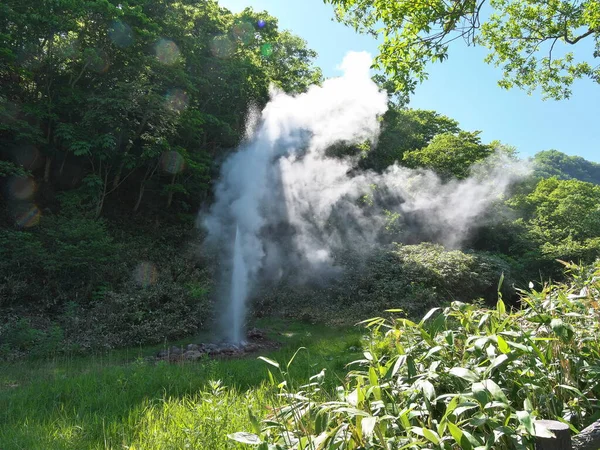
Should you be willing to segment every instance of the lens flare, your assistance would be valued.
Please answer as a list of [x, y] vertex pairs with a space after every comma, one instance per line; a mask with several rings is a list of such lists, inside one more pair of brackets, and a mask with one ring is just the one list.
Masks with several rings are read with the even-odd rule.
[[38, 149], [30, 145], [24, 146], [18, 149], [14, 150], [14, 156], [17, 164], [28, 170], [34, 170], [40, 167], [43, 159]]
[[253, 26], [248, 22], [238, 22], [233, 26], [232, 33], [235, 39], [242, 42], [246, 45], [252, 42], [255, 37], [254, 33], [255, 31]]
[[125, 23], [121, 21], [117, 20], [112, 23], [108, 31], [108, 34], [113, 43], [118, 47], [123, 48], [127, 48], [133, 43], [134, 39], [133, 32], [130, 26]]
[[12, 177], [8, 183], [8, 187], [10, 195], [15, 199], [20, 200], [26, 200], [31, 198], [35, 192], [36, 188], [36, 185], [33, 179], [28, 177]]
[[185, 163], [184, 158], [176, 151], [170, 151], [168, 152], [164, 152], [161, 157], [161, 166], [164, 171], [170, 174], [177, 174], [184, 170]]
[[235, 48], [234, 44], [228, 36], [223, 35], [215, 37], [211, 42], [210, 47], [213, 56], [220, 58], [227, 58], [231, 57], [233, 53]]
[[184, 90], [177, 88], [168, 90], [166, 97], [166, 106], [171, 110], [178, 112], [180, 112], [187, 108], [189, 102], [189, 98], [187, 94]]
[[261, 44], [260, 51], [263, 57], [269, 57], [272, 55], [273, 51], [273, 45], [269, 43]]
[[16, 226], [23, 228], [30, 228], [34, 226], [38, 225], [41, 217], [41, 212], [36, 205], [31, 205], [28, 209], [24, 208], [22, 212], [17, 213], [16, 218]]
[[171, 65], [175, 63], [178, 59], [180, 55], [180, 51], [177, 45], [171, 40], [163, 38], [156, 43], [155, 48], [155, 53], [157, 58], [162, 64]]
[[[20, 109], [18, 105], [14, 103], [2, 99], [0, 102], [0, 121], [7, 123], [11, 123], [18, 119], [20, 115]], [[18, 82], [20, 77], [16, 74], [13, 75], [13, 80]]]
[[257, 24], [258, 28], [262, 29], [263, 28], [266, 26], [266, 22], [265, 21], [261, 19], [262, 20], [258, 20]]
[[104, 50], [95, 48], [86, 52], [86, 61], [90, 70], [100, 73], [106, 73], [110, 67], [110, 62], [107, 54]]
[[149, 262], [141, 262], [136, 268], [134, 272], [134, 279], [137, 284], [143, 287], [147, 287], [155, 284], [158, 277], [158, 273], [157, 269], [155, 265]]
[[61, 40], [60, 46], [58, 50], [58, 53], [62, 59], [67, 59], [71, 60], [74, 59], [80, 55], [80, 47], [79, 42], [75, 40], [70, 36], [66, 35], [63, 40]]

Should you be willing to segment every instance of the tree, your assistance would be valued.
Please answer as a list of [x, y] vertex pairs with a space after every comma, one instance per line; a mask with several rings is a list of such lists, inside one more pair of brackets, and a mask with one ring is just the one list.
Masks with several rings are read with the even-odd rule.
[[526, 232], [525, 239], [531, 243], [537, 245], [542, 256], [549, 259], [594, 260], [600, 250], [600, 186], [577, 180], [561, 180], [557, 178], [541, 179], [533, 191], [527, 195], [518, 195], [508, 201], [510, 205], [521, 213], [523, 218], [516, 221], [525, 225]]
[[[197, 207], [208, 195], [215, 160], [222, 160], [222, 153], [236, 147], [244, 134], [247, 112], [253, 106], [262, 107], [268, 100], [271, 83], [290, 93], [303, 92], [310, 85], [321, 80], [321, 71], [312, 64], [317, 53], [307, 48], [303, 40], [286, 31], [279, 31], [276, 18], [247, 9], [238, 15], [220, 7], [215, 0], [170, 2], [162, 0], [95, 1], [51, 0], [23, 0], [0, 4], [0, 155], [6, 164], [20, 164], [53, 191], [73, 190], [68, 203], [83, 213], [100, 217], [108, 200], [121, 205], [125, 197], [135, 212], [149, 205], [147, 192], [154, 192], [155, 210], [176, 204], [186, 211]], [[26, 146], [32, 158], [19, 157]]]
[[[324, 0], [335, 6], [337, 20], [354, 27], [358, 31], [384, 37], [376, 64], [390, 76], [400, 91], [412, 92], [416, 84], [426, 78], [426, 63], [442, 61], [448, 57], [449, 47], [453, 42], [462, 39], [469, 45], [481, 45], [491, 50], [485, 61], [502, 67], [503, 74], [499, 84], [506, 89], [515, 86], [531, 92], [539, 87], [546, 98], [560, 99], [571, 96], [570, 87], [576, 79], [587, 78], [600, 84], [600, 65], [595, 65], [593, 59], [600, 56], [600, 3], [596, 0], [489, 0], [433, 0], [426, 2], [416, 2], [412, 0]], [[570, 48], [577, 44], [582, 53], [577, 59]], [[585, 41], [591, 41], [589, 46], [580, 45]]]
[[561, 179], [576, 179], [582, 181], [600, 184], [600, 164], [589, 161], [579, 156], [570, 156], [556, 150], [539, 151], [533, 158], [533, 162], [535, 166], [535, 174], [539, 177], [547, 178], [554, 177]]
[[390, 102], [389, 107], [382, 119], [381, 131], [376, 147], [369, 151], [361, 162], [361, 169], [373, 169], [380, 171], [397, 162], [402, 163], [403, 155], [408, 151], [420, 149], [428, 145], [436, 135], [444, 133], [458, 133], [460, 129], [456, 121], [433, 111], [414, 109], [407, 109]]
[[460, 179], [468, 177], [472, 165], [485, 159], [494, 153], [493, 146], [482, 144], [478, 132], [468, 132], [462, 131], [457, 134], [445, 133], [436, 135], [427, 146], [419, 150], [406, 152], [403, 157], [403, 163], [407, 166], [413, 168], [426, 168], [434, 171], [443, 178], [447, 179], [453, 177]]

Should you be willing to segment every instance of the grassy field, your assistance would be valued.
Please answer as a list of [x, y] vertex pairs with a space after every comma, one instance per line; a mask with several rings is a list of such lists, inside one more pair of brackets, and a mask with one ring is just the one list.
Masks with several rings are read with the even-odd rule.
[[[259, 417], [263, 417], [272, 398], [272, 390], [267, 384], [267, 365], [254, 355], [241, 359], [211, 359], [173, 364], [148, 362], [144, 358], [158, 351], [160, 347], [121, 350], [85, 357], [65, 357], [0, 365], [0, 450], [121, 449], [221, 449], [238, 448], [225, 436], [232, 432], [250, 430], [248, 407]], [[263, 354], [278, 361], [287, 361], [299, 347], [307, 347], [301, 352], [289, 373], [299, 384], [326, 367], [330, 386], [338, 384], [336, 377], [348, 362], [357, 359], [363, 330], [359, 328], [339, 329], [296, 323], [265, 321], [255, 324], [269, 330], [269, 337], [282, 343], [281, 349]], [[179, 343], [199, 342], [200, 338], [188, 339]]]

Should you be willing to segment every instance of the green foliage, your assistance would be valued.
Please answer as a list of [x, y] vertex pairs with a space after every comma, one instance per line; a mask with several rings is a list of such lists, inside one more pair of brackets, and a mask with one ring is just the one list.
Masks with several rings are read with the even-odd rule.
[[[13, 316], [33, 321], [32, 327], [39, 332], [35, 343], [22, 345], [16, 341], [8, 340], [5, 354], [21, 355], [25, 352], [42, 355], [46, 345], [49, 352], [120, 347], [133, 344], [162, 342], [166, 338], [173, 338], [191, 334], [207, 324], [212, 315], [211, 281], [194, 257], [192, 233], [184, 227], [175, 226], [162, 228], [152, 233], [129, 224], [122, 229], [132, 229], [134, 237], [109, 231], [105, 222], [84, 218], [72, 218], [52, 216], [43, 218], [37, 229], [26, 231], [3, 230], [0, 234], [0, 297], [3, 315], [0, 325], [4, 330], [0, 335], [4, 339], [15, 330]], [[59, 344], [53, 344], [52, 328], [56, 324], [65, 333]]]
[[381, 126], [382, 130], [377, 142], [377, 146], [369, 151], [361, 162], [360, 167], [364, 169], [372, 169], [380, 171], [397, 162], [402, 164], [403, 155], [408, 151], [421, 149], [427, 146], [436, 135], [447, 133], [459, 133], [460, 130], [456, 121], [433, 111], [409, 109], [402, 108], [395, 104], [390, 102], [387, 111], [383, 116]]
[[173, 448], [196, 448], [225, 449], [234, 448], [243, 449], [242, 445], [232, 446], [224, 439], [230, 432], [253, 425], [248, 414], [262, 417], [264, 409], [269, 400], [270, 389], [263, 387], [245, 393], [223, 386], [220, 381], [210, 381], [202, 391], [183, 399], [171, 398], [163, 402], [148, 405], [144, 411], [137, 426], [131, 450], [145, 450]]
[[[407, 93], [413, 91], [417, 83], [427, 78], [426, 65], [430, 62], [441, 62], [448, 58], [450, 45], [457, 40], [464, 40], [469, 45], [481, 45], [491, 50], [485, 61], [502, 67], [503, 77], [499, 84], [506, 89], [515, 86], [530, 92], [539, 87], [546, 97], [558, 99], [569, 97], [571, 86], [576, 79], [585, 78], [600, 83], [600, 68], [592, 62], [600, 51], [600, 7], [596, 0], [559, 0], [541, 3], [535, 0], [495, 0], [488, 4], [483, 0], [474, 0], [418, 2], [407, 0], [391, 2], [384, 0], [325, 0], [335, 6], [338, 20], [362, 32], [382, 37], [377, 64], [383, 68], [398, 90]], [[585, 48], [578, 59], [569, 47], [586, 40], [593, 46]]]
[[305, 318], [312, 321], [322, 321], [334, 323], [346, 323], [356, 321], [368, 314], [391, 308], [401, 308], [411, 317], [417, 317], [431, 308], [445, 304], [452, 300], [470, 301], [480, 298], [490, 301], [495, 298], [498, 280], [504, 272], [507, 280], [503, 288], [507, 299], [513, 295], [511, 269], [508, 263], [498, 257], [482, 252], [464, 252], [457, 250], [448, 250], [440, 245], [424, 243], [417, 245], [397, 245], [390, 249], [380, 249], [365, 260], [355, 255], [339, 255], [337, 262], [344, 271], [340, 278], [325, 285], [307, 282], [300, 285], [284, 280], [274, 286], [263, 289], [256, 294], [254, 301], [254, 310], [263, 315], [280, 315]]
[[[112, 197], [117, 204], [127, 202], [134, 211], [164, 203], [155, 197], [147, 198], [147, 192], [166, 192], [168, 207], [197, 208], [208, 195], [212, 167], [216, 158], [221, 159], [223, 150], [235, 147], [245, 132], [244, 123], [250, 105], [260, 107], [266, 103], [271, 82], [287, 92], [299, 93], [321, 80], [321, 71], [312, 65], [317, 53], [307, 48], [303, 40], [287, 31], [279, 31], [276, 18], [247, 9], [238, 15], [220, 7], [216, 1], [167, 3], [157, 0], [138, 0], [115, 4], [110, 2], [26, 0], [18, 4], [2, 5], [0, 45], [0, 175], [23, 174], [12, 163], [22, 166], [44, 181], [47, 192], [62, 191], [63, 201], [75, 187], [78, 193], [66, 203], [93, 217], [100, 217]], [[19, 155], [25, 150], [31, 153], [30, 160]], [[258, 27], [258, 19], [265, 21], [265, 27]]]
[[31, 320], [15, 314], [11, 314], [4, 318], [0, 326], [0, 360], [11, 361], [17, 360], [27, 355], [37, 357], [45, 357], [57, 355], [64, 350], [64, 331], [58, 323], [48, 323], [32, 324]]
[[39, 229], [31, 231], [0, 230], [0, 271], [3, 275], [0, 279], [0, 290], [4, 293], [1, 306], [34, 304], [42, 310], [70, 299], [72, 295], [86, 295], [97, 282], [114, 278], [119, 272], [119, 246], [114, 243], [108, 233], [105, 223], [88, 219], [49, 217], [43, 219]]
[[103, 293], [102, 297], [89, 308], [82, 311], [71, 320], [65, 320], [67, 336], [73, 346], [77, 346], [81, 350], [102, 348], [107, 349], [119, 348], [131, 345], [155, 344], [195, 334], [212, 316], [212, 306], [206, 297], [200, 299], [192, 297], [185, 287], [176, 283], [160, 280], [154, 284], [146, 287], [133, 283], [120, 287], [119, 292], [108, 290]]
[[27, 171], [24, 170], [23, 167], [17, 165], [9, 161], [0, 161], [0, 178], [13, 177], [17, 177], [22, 178], [27, 175]]
[[566, 260], [591, 262], [597, 257], [600, 243], [598, 239], [600, 235], [600, 186], [576, 180], [560, 180], [556, 178], [541, 179], [534, 191], [526, 195], [516, 196], [508, 201], [510, 205], [522, 212], [524, 216], [522, 220], [526, 230], [525, 238], [534, 246], [538, 246], [539, 250], [544, 257], [553, 260], [558, 258]]
[[447, 179], [452, 177], [463, 179], [469, 176], [471, 166], [486, 159], [493, 154], [493, 148], [489, 145], [482, 144], [478, 132], [473, 133], [467, 132], [461, 132], [457, 135], [446, 133], [435, 135], [426, 148], [408, 152], [403, 155], [403, 161], [406, 166], [413, 168], [425, 168], [430, 169]]
[[550, 436], [547, 430], [533, 422], [535, 418], [555, 419], [567, 422], [573, 430], [581, 429], [600, 417], [600, 386], [597, 381], [600, 352], [599, 331], [600, 263], [588, 269], [570, 266], [574, 277], [569, 285], [547, 285], [540, 291], [523, 292], [523, 309], [509, 311], [500, 298], [493, 310], [454, 301], [449, 307], [432, 309], [419, 323], [403, 318], [376, 318], [364, 321], [373, 333], [362, 360], [355, 361], [359, 368], [349, 372], [334, 396], [323, 396], [321, 373], [296, 391], [280, 383], [282, 395], [265, 421], [244, 439], [254, 440], [264, 448], [273, 445], [283, 449], [299, 448], [378, 449], [401, 448], [453, 448], [525, 449], [533, 446], [533, 435]]
[[585, 160], [584, 158], [577, 156], [570, 156], [555, 150], [550, 150], [537, 153], [533, 158], [533, 162], [535, 166], [535, 175], [539, 177], [546, 178], [555, 177], [561, 179], [574, 179], [591, 183], [600, 184], [600, 164]]

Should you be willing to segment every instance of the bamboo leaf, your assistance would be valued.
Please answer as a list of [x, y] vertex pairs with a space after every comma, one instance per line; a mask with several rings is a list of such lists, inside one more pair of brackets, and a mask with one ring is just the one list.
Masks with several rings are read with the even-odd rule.
[[526, 411], [517, 411], [516, 415], [519, 421], [525, 428], [530, 435], [535, 435], [535, 431], [532, 419], [530, 413]]
[[479, 378], [477, 374], [468, 369], [460, 367], [455, 367], [451, 369], [450, 369], [449, 373], [454, 376], [458, 377], [471, 382], [475, 382], [479, 380]]
[[278, 363], [275, 361], [263, 356], [259, 356], [258, 359], [262, 360], [267, 363], [279, 369], [280, 367], [279, 363]]
[[234, 441], [239, 442], [243, 444], [254, 445], [258, 445], [262, 443], [262, 442], [258, 436], [254, 434], [245, 432], [237, 432], [229, 435], [228, 434], [228, 438]]

